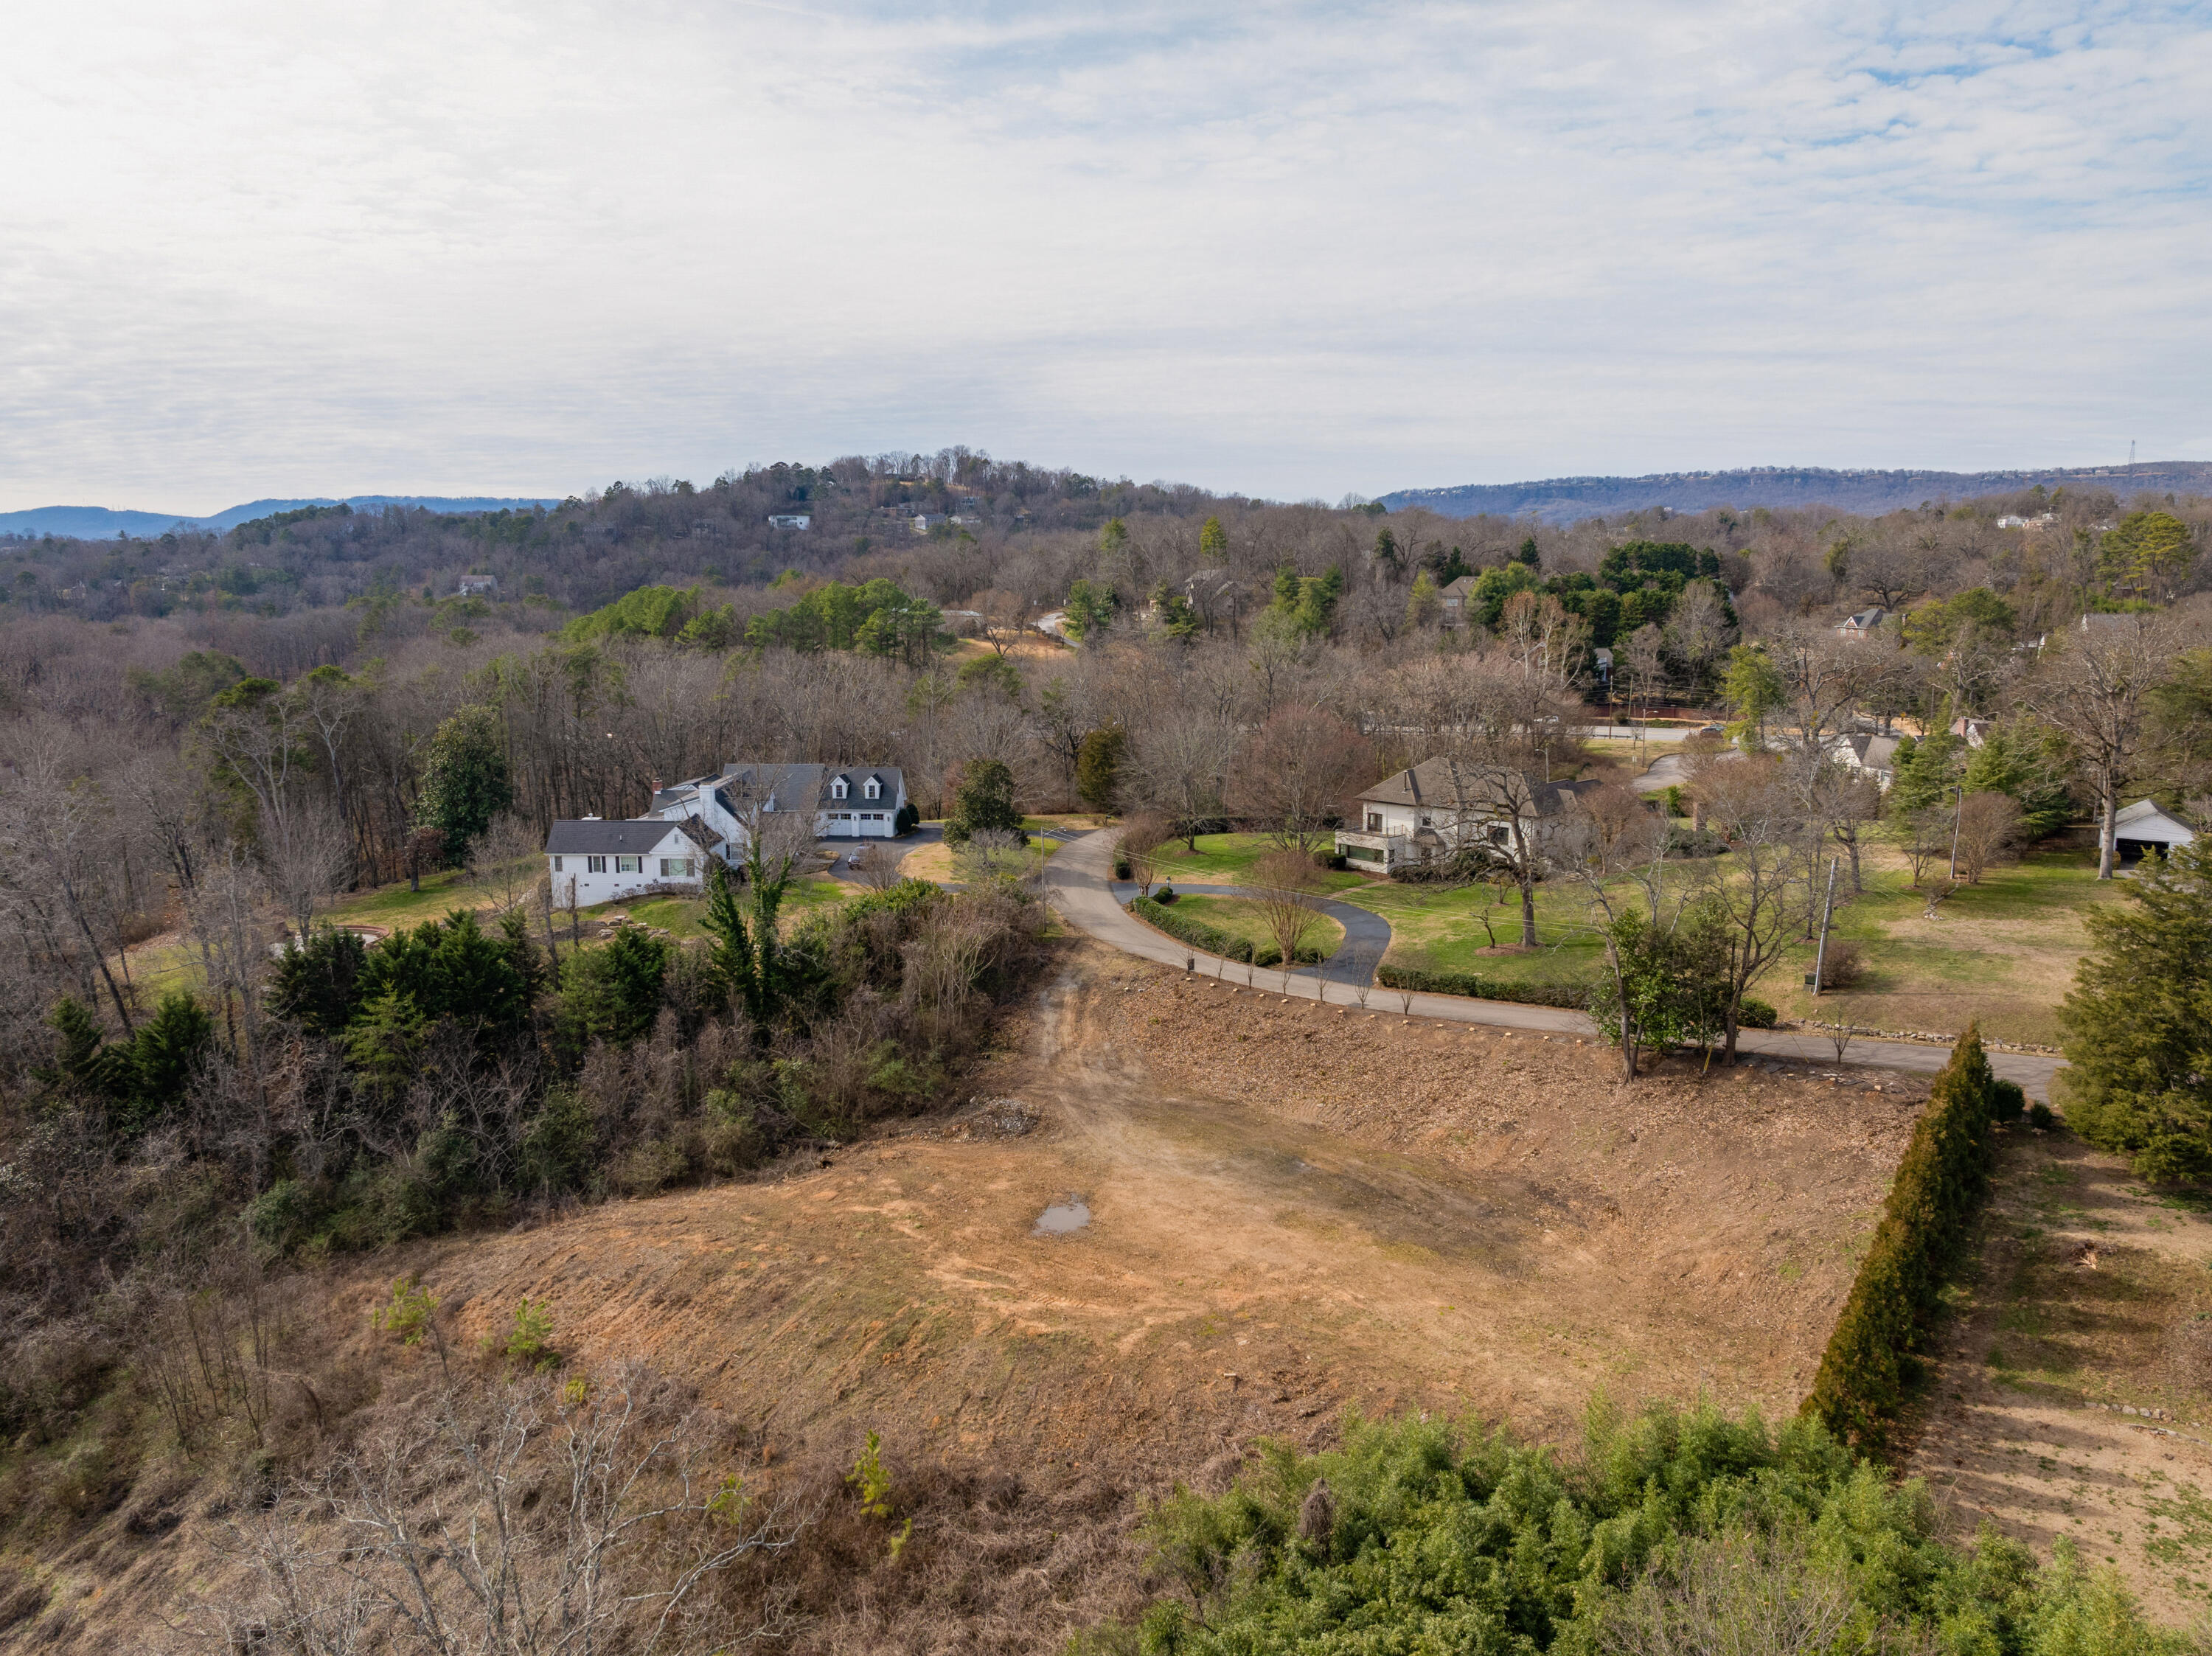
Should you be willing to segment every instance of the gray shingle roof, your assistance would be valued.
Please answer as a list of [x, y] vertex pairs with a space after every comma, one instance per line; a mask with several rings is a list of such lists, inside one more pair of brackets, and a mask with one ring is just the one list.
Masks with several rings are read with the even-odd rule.
[[654, 819], [582, 819], [554, 822], [545, 846], [546, 854], [642, 854], [652, 852], [672, 835], [682, 834], [678, 824]]
[[[1482, 767], [1462, 766], [1455, 778], [1450, 760], [1431, 759], [1409, 770], [1397, 771], [1356, 797], [1363, 802], [1416, 807], [1479, 808], [1486, 803]], [[1582, 789], [1595, 784], [1542, 781], [1522, 773], [1513, 792], [1532, 799], [1538, 816], [1553, 816]]]

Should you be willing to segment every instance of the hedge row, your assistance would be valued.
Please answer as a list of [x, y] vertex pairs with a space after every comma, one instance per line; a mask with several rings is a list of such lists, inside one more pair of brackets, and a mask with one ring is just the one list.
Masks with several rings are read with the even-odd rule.
[[1472, 973], [1426, 971], [1385, 964], [1379, 968], [1376, 980], [1386, 988], [1463, 996], [1501, 1001], [1587, 1010], [1594, 986], [1577, 980], [1491, 980]]
[[1969, 1027], [1936, 1081], [1893, 1182], [1883, 1216], [1831, 1338], [1803, 1413], [1818, 1417], [1838, 1438], [1867, 1451], [1879, 1451], [1919, 1368], [1914, 1351], [1928, 1333], [1946, 1273], [1990, 1186], [1991, 1127], [2018, 1096], [2017, 1090], [1994, 1082], [1976, 1028]]
[[[1259, 944], [1180, 913], [1149, 897], [1139, 896], [1127, 905], [1129, 912], [1161, 931], [1199, 950], [1242, 963], [1269, 968], [1280, 962], [1280, 949], [1270, 943]], [[1328, 958], [1321, 950], [1303, 947], [1297, 951], [1297, 963], [1315, 964]]]

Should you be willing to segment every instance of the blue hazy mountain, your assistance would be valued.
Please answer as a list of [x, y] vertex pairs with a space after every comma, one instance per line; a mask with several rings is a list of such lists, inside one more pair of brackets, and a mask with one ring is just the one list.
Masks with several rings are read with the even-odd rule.
[[2140, 492], [2206, 492], [2212, 488], [2212, 462], [2143, 462], [2130, 466], [1967, 472], [1769, 467], [1636, 476], [1577, 476], [1501, 484], [1402, 489], [1380, 497], [1388, 508], [1420, 507], [1454, 519], [1487, 513], [1510, 518], [1528, 515], [1553, 524], [1662, 507], [1688, 513], [1723, 505], [1739, 509], [1825, 506], [1856, 513], [1878, 513], [1940, 500], [1955, 500], [2043, 487], [2108, 491], [2124, 499]]
[[[253, 519], [309, 506], [327, 506], [340, 503], [331, 497], [290, 499], [264, 499], [242, 504], [205, 517], [91, 507], [52, 507], [0, 513], [0, 534], [63, 537], [91, 539], [113, 538], [118, 533], [149, 537], [179, 526], [220, 532]], [[441, 513], [464, 514], [559, 503], [557, 500], [533, 498], [359, 495], [347, 498], [344, 502], [356, 510], [374, 509], [391, 505], [420, 507]]]

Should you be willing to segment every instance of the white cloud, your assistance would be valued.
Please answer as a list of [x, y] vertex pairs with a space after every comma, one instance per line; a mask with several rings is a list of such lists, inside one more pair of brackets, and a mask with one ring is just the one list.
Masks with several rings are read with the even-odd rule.
[[67, 500], [205, 511], [258, 494], [383, 490], [563, 492], [623, 474], [708, 475], [732, 460], [969, 442], [1004, 454], [1300, 496], [1519, 476], [1766, 463], [1999, 465], [2184, 452], [2203, 424], [2212, 35], [2198, 7], [1948, 5], [1906, 15], [1840, 4], [1550, 4], [963, 9], [560, 5], [94, 3], [21, 18], [0, 75], [11, 155], [0, 198], [0, 508]]

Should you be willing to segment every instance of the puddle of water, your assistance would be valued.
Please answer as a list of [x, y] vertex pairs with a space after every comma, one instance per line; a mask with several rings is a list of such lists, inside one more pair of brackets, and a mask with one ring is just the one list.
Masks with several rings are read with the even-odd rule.
[[1087, 1226], [1091, 1218], [1091, 1212], [1086, 1204], [1079, 1198], [1070, 1196], [1060, 1202], [1048, 1205], [1037, 1218], [1032, 1235], [1060, 1235], [1071, 1234]]

